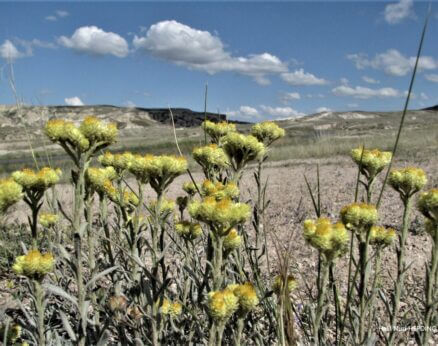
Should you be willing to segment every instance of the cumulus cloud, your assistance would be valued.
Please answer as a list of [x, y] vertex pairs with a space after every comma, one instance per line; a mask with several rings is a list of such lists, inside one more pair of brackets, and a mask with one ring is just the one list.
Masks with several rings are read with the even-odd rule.
[[324, 107], [320, 107], [316, 109], [316, 113], [329, 112], [333, 111], [330, 108], [326, 107], [322, 106]]
[[128, 56], [129, 51], [128, 44], [124, 38], [117, 34], [112, 32], [107, 32], [95, 26], [84, 26], [75, 30], [75, 31], [71, 37], [62, 36], [58, 38], [58, 43], [63, 46], [74, 50], [78, 52], [93, 55], [112, 55], [120, 58]]
[[420, 98], [423, 100], [428, 100], [429, 98], [427, 94], [423, 92], [420, 93]]
[[14, 44], [9, 40], [5, 40], [3, 44], [1, 45], [0, 46], [0, 56], [1, 58], [13, 61], [14, 60], [26, 56], [26, 54], [22, 52], [20, 52]]
[[290, 107], [274, 107], [262, 105], [260, 107], [263, 112], [264, 113], [272, 117], [279, 118], [284, 118], [300, 116], [304, 115], [304, 113], [302, 113]]
[[245, 105], [239, 107], [239, 109], [235, 111], [231, 111], [227, 112], [228, 115], [232, 117], [237, 117], [244, 118], [249, 120], [260, 117], [260, 115], [257, 109], [253, 107]]
[[381, 82], [377, 80], [367, 76], [362, 76], [362, 80], [367, 83], [372, 84], [378, 84]]
[[[383, 53], [377, 54], [374, 58], [370, 59], [366, 54], [360, 53], [347, 55], [347, 59], [353, 61], [357, 69], [363, 69], [369, 67], [376, 69], [383, 70], [386, 74], [394, 76], [405, 76], [412, 70], [415, 64], [416, 57], [406, 57], [397, 50], [395, 49], [390, 49]], [[432, 57], [428, 56], [420, 57], [418, 66], [419, 70], [430, 70], [438, 68], [438, 60], [436, 60]]]
[[438, 74], [426, 74], [425, 77], [427, 80], [433, 82], [438, 83]]
[[401, 0], [394, 4], [389, 4], [385, 7], [384, 16], [385, 20], [390, 24], [395, 24], [399, 23], [404, 19], [408, 17], [414, 17], [415, 15], [413, 11], [413, 0]]
[[280, 99], [283, 104], [286, 104], [290, 102], [290, 101], [297, 100], [301, 99], [301, 95], [297, 92], [286, 92], [281, 95]]
[[349, 80], [346, 78], [341, 78], [340, 81], [341, 84], [344, 85], [348, 85], [349, 84]]
[[64, 101], [67, 105], [72, 106], [83, 106], [84, 104], [79, 97], [75, 96], [70, 98], [65, 98]]
[[382, 98], [400, 97], [404, 94], [397, 90], [392, 88], [386, 87], [388, 88], [373, 89], [365, 87], [360, 86], [352, 87], [342, 85], [332, 89], [332, 93], [338, 96], [349, 96], [360, 99], [367, 99], [375, 97]]
[[310, 73], [305, 72], [303, 68], [293, 71], [295, 72], [290, 72], [282, 73], [281, 76], [282, 79], [289, 84], [298, 86], [315, 85], [324, 85], [328, 83], [325, 79], [319, 78], [314, 75]]
[[259, 84], [265, 85], [270, 83], [268, 75], [288, 72], [287, 64], [283, 62], [277, 57], [269, 53], [254, 54], [246, 56], [234, 56], [226, 50], [220, 38], [207, 31], [199, 30], [173, 20], [165, 20], [152, 25], [147, 29], [142, 30], [143, 34], [139, 36], [135, 35], [133, 40], [133, 44], [136, 49], [140, 50], [159, 58], [193, 69], [204, 71], [210, 74], [227, 71], [232, 72], [251, 77]]

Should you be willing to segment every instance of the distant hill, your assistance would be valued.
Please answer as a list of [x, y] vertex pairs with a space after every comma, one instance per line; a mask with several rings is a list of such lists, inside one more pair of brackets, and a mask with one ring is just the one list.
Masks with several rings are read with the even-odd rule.
[[[171, 124], [171, 119], [169, 109], [165, 108], [150, 108], [120, 107], [108, 105], [72, 106], [23, 106], [18, 108], [11, 105], [0, 105], [0, 127], [40, 127], [49, 119], [55, 117], [60, 117], [67, 118], [73, 121], [82, 119], [87, 115], [93, 115], [99, 118], [115, 122], [117, 123], [120, 129], [128, 128], [127, 129], [164, 124]], [[198, 112], [183, 108], [172, 108], [172, 111], [176, 127], [194, 127], [199, 126], [204, 119], [204, 112]], [[225, 115], [207, 112], [206, 115], [208, 120], [218, 121], [225, 120]]]
[[438, 105], [436, 105], [431, 107], [425, 108], [422, 110], [434, 111], [438, 111]]

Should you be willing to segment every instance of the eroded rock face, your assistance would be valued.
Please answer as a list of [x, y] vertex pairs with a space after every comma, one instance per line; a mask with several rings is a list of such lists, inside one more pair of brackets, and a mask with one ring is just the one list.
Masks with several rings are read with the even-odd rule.
[[[93, 115], [105, 120], [116, 122], [121, 129], [141, 128], [154, 125], [167, 124], [172, 124], [169, 110], [165, 108], [159, 109], [107, 106], [109, 105], [81, 106], [24, 106], [18, 107], [14, 105], [0, 105], [0, 127], [6, 128], [23, 127], [38, 128], [42, 127], [47, 120], [51, 118], [58, 117], [66, 118], [75, 121], [81, 121], [86, 115]], [[199, 126], [204, 119], [204, 113], [182, 108], [176, 108], [172, 111], [176, 127], [190, 127]], [[220, 114], [207, 113], [208, 120], [224, 120], [226, 115]]]

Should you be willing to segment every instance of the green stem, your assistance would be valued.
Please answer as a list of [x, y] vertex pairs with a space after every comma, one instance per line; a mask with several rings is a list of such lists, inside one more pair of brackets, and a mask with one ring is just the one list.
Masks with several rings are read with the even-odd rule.
[[223, 237], [219, 235], [215, 234], [213, 236], [214, 255], [213, 260], [213, 290], [219, 290], [221, 287], [223, 280], [222, 270], [223, 256]]
[[359, 296], [359, 307], [360, 311], [359, 316], [359, 338], [358, 342], [361, 343], [363, 340], [365, 335], [367, 306], [366, 304], [367, 298], [367, 286], [369, 278], [369, 242], [371, 233], [370, 228], [366, 230], [366, 234], [365, 239], [361, 238], [359, 245], [359, 267], [360, 271]]
[[315, 319], [313, 325], [314, 343], [319, 345], [321, 341], [319, 337], [319, 333], [320, 329], [321, 321], [326, 309], [325, 298], [326, 297], [327, 285], [329, 277], [329, 264], [324, 259], [321, 264], [321, 283], [318, 296]]
[[373, 321], [374, 321], [375, 316], [375, 312], [374, 301], [377, 294], [377, 292], [379, 284], [379, 277], [381, 265], [381, 257], [382, 247], [379, 246], [376, 250], [375, 258], [374, 275], [372, 286], [371, 295], [369, 300], [367, 304], [368, 305], [369, 313], [368, 323], [367, 338], [369, 338], [372, 330], [371, 326]]
[[35, 294], [35, 301], [37, 314], [37, 318], [38, 324], [37, 323], [38, 335], [38, 344], [41, 345], [45, 345], [45, 339], [44, 316], [44, 311], [45, 313], [44, 304], [44, 291], [39, 281], [35, 280], [33, 282]]
[[237, 321], [237, 332], [236, 336], [235, 343], [236, 346], [240, 346], [244, 327], [244, 323], [246, 315], [246, 314], [244, 315], [239, 317]]
[[408, 233], [409, 225], [409, 221], [411, 205], [411, 197], [404, 198], [404, 204], [403, 221], [401, 234], [399, 238], [399, 248], [397, 252], [397, 279], [395, 283], [393, 299], [393, 304], [390, 319], [391, 327], [390, 336], [389, 334], [388, 344], [390, 345], [394, 344], [396, 327], [400, 305], [400, 301], [402, 296], [404, 285], [404, 280], [407, 268], [406, 269], [405, 256], [405, 246]]

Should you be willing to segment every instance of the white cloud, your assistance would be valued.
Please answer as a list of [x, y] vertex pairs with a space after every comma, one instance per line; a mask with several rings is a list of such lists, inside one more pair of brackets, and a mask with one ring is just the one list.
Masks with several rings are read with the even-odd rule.
[[362, 76], [362, 80], [367, 83], [372, 84], [378, 84], [381, 82], [377, 80], [367, 76]]
[[64, 100], [67, 105], [72, 106], [83, 106], [84, 104], [79, 97], [75, 96], [70, 98], [65, 98]]
[[274, 107], [262, 105], [260, 107], [263, 112], [268, 115], [277, 118], [283, 118], [301, 116], [305, 114], [303, 113], [302, 113], [290, 107]]
[[293, 100], [297, 100], [301, 99], [301, 95], [297, 92], [286, 92], [281, 95], [280, 99], [283, 104], [286, 104]]
[[438, 74], [426, 74], [425, 77], [427, 80], [433, 82], [438, 83]]
[[26, 56], [26, 54], [22, 52], [20, 52], [14, 44], [9, 40], [5, 40], [3, 44], [1, 45], [0, 46], [0, 56], [1, 58], [13, 61], [13, 60]]
[[360, 106], [356, 103], [350, 103], [346, 105], [350, 108], [356, 108]]
[[239, 110], [235, 111], [231, 111], [227, 112], [228, 115], [232, 117], [238, 117], [245, 118], [250, 120], [254, 118], [258, 118], [261, 116], [256, 108], [244, 105], [239, 107]]
[[324, 107], [320, 107], [316, 109], [316, 113], [329, 112], [333, 111], [330, 108], [326, 107], [322, 106]]
[[57, 16], [61, 18], [63, 18], [69, 16], [69, 12], [68, 12], [64, 10], [57, 10], [56, 13]]
[[399, 23], [404, 19], [408, 17], [414, 17], [413, 6], [413, 0], [401, 0], [397, 3], [393, 4], [389, 4], [385, 7], [384, 16], [386, 21], [390, 24], [395, 24]]
[[121, 58], [127, 56], [129, 52], [128, 44], [124, 38], [113, 32], [107, 32], [95, 26], [84, 26], [77, 29], [76, 30], [71, 37], [61, 36], [57, 42], [65, 47], [70, 48], [78, 52], [94, 55], [113, 55]]
[[327, 81], [321, 78], [319, 78], [314, 75], [310, 73], [306, 73], [301, 67], [301, 69], [290, 72], [282, 73], [281, 76], [282, 79], [289, 84], [294, 85], [324, 85], [328, 83]]
[[271, 83], [266, 75], [288, 72], [287, 64], [283, 62], [278, 58], [270, 53], [254, 54], [245, 57], [239, 56], [232, 56], [230, 52], [226, 51], [225, 47], [220, 38], [207, 31], [198, 30], [173, 20], [166, 20], [152, 25], [147, 29], [141, 31], [146, 33], [140, 36], [134, 35], [133, 44], [136, 49], [141, 50], [156, 57], [167, 60], [179, 65], [213, 74], [226, 71], [233, 72], [252, 77], [258, 84], [265, 85]]
[[58, 18], [57, 17], [53, 15], [48, 15], [50, 16], [47, 16], [46, 15], [45, 20], [50, 21], [57, 21]]
[[[357, 69], [363, 69], [367, 67], [383, 70], [386, 74], [394, 76], [404, 76], [412, 70], [415, 64], [416, 57], [406, 57], [397, 50], [395, 49], [390, 49], [383, 53], [377, 54], [373, 59], [369, 59], [367, 55], [362, 53], [356, 54], [351, 54], [347, 55], [348, 59], [354, 62]], [[436, 60], [432, 57], [428, 56], [420, 57], [418, 66], [419, 70], [430, 70], [438, 68], [438, 60]]]
[[429, 98], [427, 94], [423, 92], [420, 93], [420, 98], [423, 100], [428, 100]]
[[373, 89], [365, 87], [359, 86], [354, 87], [346, 86], [339, 86], [331, 90], [334, 95], [341, 96], [351, 96], [355, 98], [362, 99], [367, 99], [375, 97], [383, 98], [398, 97], [404, 95], [397, 90], [392, 88], [387, 88]]

